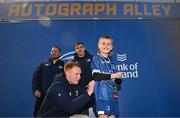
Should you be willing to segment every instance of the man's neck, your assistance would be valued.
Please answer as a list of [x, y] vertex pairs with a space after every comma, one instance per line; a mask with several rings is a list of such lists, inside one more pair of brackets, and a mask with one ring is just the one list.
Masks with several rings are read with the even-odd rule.
[[55, 64], [59, 59], [53, 59], [53, 63]]

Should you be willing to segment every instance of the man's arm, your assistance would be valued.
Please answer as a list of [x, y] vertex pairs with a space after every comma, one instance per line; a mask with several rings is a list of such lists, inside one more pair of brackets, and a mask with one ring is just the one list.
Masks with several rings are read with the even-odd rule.
[[94, 83], [96, 82], [90, 82], [87, 92], [84, 93], [80, 95], [73, 99], [70, 99], [69, 97], [69, 93], [68, 93], [65, 91], [63, 86], [61, 85], [60, 87], [60, 84], [56, 85], [57, 86], [52, 89], [57, 90], [59, 91], [54, 92], [52, 98], [53, 96], [53, 99], [55, 103], [59, 108], [64, 110], [65, 111], [70, 114], [74, 114], [78, 111], [83, 110], [83, 106], [84, 107], [91, 101], [91, 97], [89, 97], [93, 94], [94, 90], [93, 87], [94, 89]]
[[37, 92], [38, 90], [39, 92], [39, 87], [42, 76], [42, 64], [38, 65], [38, 66], [34, 72], [33, 71], [32, 84], [32, 88], [33, 94]]

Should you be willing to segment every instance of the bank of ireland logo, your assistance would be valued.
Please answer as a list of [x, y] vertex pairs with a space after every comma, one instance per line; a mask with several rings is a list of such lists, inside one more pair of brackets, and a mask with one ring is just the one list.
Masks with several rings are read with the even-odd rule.
[[59, 58], [66, 63], [67, 62], [72, 61], [70, 60], [74, 59], [74, 52], [72, 51], [73, 52], [69, 52], [64, 54]]
[[122, 62], [127, 60], [127, 58], [126, 54], [117, 54], [117, 60]]
[[139, 74], [138, 69], [139, 64], [140, 63], [136, 62], [136, 60], [132, 62], [128, 62], [127, 54], [117, 54], [117, 61], [118, 61], [121, 63], [116, 65], [116, 66], [118, 70], [118, 71], [122, 72], [122, 78], [138, 78], [138, 72]]

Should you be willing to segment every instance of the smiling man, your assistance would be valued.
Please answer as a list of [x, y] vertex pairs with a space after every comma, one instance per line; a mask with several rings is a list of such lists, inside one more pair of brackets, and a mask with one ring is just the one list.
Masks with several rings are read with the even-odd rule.
[[61, 54], [61, 50], [59, 46], [53, 46], [51, 49], [50, 53], [50, 57], [47, 61], [40, 63], [33, 73], [32, 86], [33, 93], [36, 98], [36, 100], [33, 114], [35, 118], [36, 117], [43, 100], [47, 90], [52, 82], [56, 74], [59, 74], [64, 72], [63, 68], [64, 66], [64, 62], [59, 59], [59, 58]]
[[78, 83], [81, 78], [80, 73], [81, 75], [81, 69], [79, 64], [72, 61], [66, 64], [65, 63], [64, 69], [65, 75], [61, 74], [60, 74], [56, 76], [54, 81], [51, 85], [48, 90], [45, 98], [39, 112], [39, 116], [42, 117], [69, 117], [75, 114], [78, 114], [82, 112], [80, 111], [83, 111], [85, 106], [90, 102], [91, 102], [91, 97], [94, 91], [94, 86], [95, 82], [93, 81], [89, 82], [87, 90], [81, 89], [78, 87], [77, 86]]

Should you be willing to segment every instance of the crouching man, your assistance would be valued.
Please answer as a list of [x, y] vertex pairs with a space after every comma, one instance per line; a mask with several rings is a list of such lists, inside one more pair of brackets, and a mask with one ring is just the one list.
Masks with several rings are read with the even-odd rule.
[[94, 91], [94, 86], [95, 82], [93, 81], [89, 82], [87, 90], [81, 89], [80, 88], [76, 86], [81, 78], [81, 69], [79, 64], [74, 62], [70, 62], [66, 64], [65, 63], [64, 70], [65, 76], [64, 74], [60, 74], [57, 76], [56, 76], [54, 81], [49, 88], [47, 92], [44, 100], [42, 104], [39, 112], [39, 116], [42, 117], [69, 117], [75, 114], [77, 114], [81, 113], [84, 109], [85, 106], [91, 102], [91, 97]]

